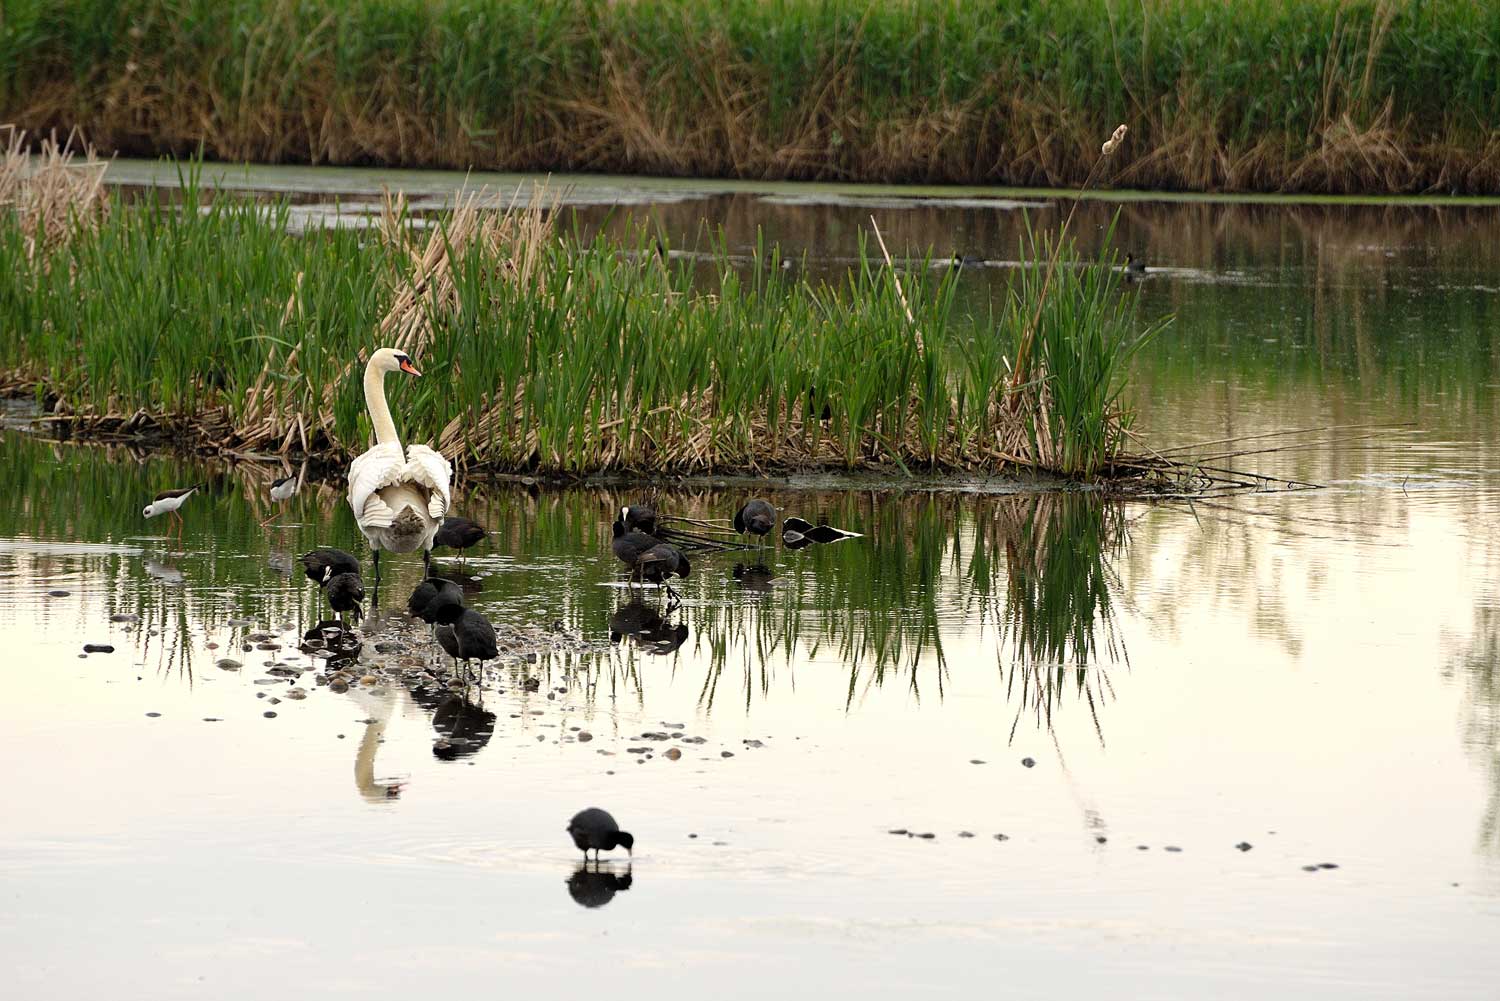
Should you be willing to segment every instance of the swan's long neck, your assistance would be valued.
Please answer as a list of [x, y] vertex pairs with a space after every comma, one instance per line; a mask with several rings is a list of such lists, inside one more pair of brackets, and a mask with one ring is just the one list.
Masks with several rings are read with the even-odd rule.
[[388, 406], [384, 389], [384, 373], [376, 368], [372, 360], [366, 367], [363, 382], [363, 388], [367, 407], [378, 444], [400, 444], [399, 437]]

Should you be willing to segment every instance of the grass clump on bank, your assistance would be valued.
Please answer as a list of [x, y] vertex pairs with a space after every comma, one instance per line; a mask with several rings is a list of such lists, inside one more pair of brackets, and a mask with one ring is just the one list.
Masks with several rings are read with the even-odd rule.
[[1132, 150], [1099, 179], [1104, 185], [1193, 190], [1349, 192], [1493, 191], [1500, 186], [1500, 62], [1481, 40], [1500, 38], [1500, 5], [1461, 0], [1195, 0], [998, 0], [992, 3], [892, 0], [560, 0], [242, 0], [9, 0], [0, 27], [0, 117], [35, 130], [80, 128], [104, 150], [145, 155], [195, 152], [229, 160], [902, 182], [1078, 185], [1088, 173], [1098, 136], [1125, 121], [1135, 136]]
[[[32, 251], [27, 229], [13, 213], [0, 220], [0, 348], [9, 362], [8, 382], [43, 384], [75, 427], [131, 431], [150, 425], [220, 449], [343, 457], [364, 449], [368, 432], [358, 375], [370, 350], [386, 344], [411, 352], [427, 375], [392, 387], [405, 440], [434, 442], [463, 469], [581, 475], [608, 471], [707, 472], [827, 469], [988, 472], [1028, 467], [1082, 479], [1108, 475], [1126, 450], [1129, 416], [1118, 403], [1129, 355], [1141, 336], [1112, 266], [1076, 260], [1066, 244], [1050, 280], [1023, 275], [1005, 306], [978, 320], [954, 315], [952, 280], [924, 267], [902, 270], [866, 255], [837, 286], [793, 279], [762, 256], [739, 271], [721, 256], [706, 275], [660, 259], [645, 239], [633, 247], [557, 234], [556, 213], [537, 208], [502, 212], [469, 195], [431, 227], [407, 217], [397, 198], [377, 231], [290, 231], [287, 205], [205, 197], [189, 184], [181, 203], [113, 200], [69, 238]], [[1022, 371], [1012, 369], [1022, 341], [1032, 344]]]

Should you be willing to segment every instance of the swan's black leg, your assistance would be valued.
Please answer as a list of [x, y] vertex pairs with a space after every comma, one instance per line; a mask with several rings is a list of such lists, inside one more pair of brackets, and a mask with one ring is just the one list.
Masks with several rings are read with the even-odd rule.
[[424, 577], [430, 577], [431, 575], [430, 565], [431, 561], [431, 550], [424, 550], [423, 556], [424, 562]]
[[380, 550], [376, 549], [372, 550], [374, 569], [374, 578], [377, 585], [381, 579], [380, 570]]

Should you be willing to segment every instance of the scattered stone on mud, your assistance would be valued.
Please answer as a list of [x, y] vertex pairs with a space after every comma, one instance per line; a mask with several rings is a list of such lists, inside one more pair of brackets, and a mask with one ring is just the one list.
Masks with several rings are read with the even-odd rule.
[[720, 753], [721, 758], [730, 758], [734, 756], [733, 752], [725, 750]]
[[266, 651], [273, 651], [281, 649], [281, 645], [273, 642], [262, 642], [255, 644], [255, 649]]
[[272, 710], [268, 710], [263, 713], [263, 717], [268, 718], [275, 718], [279, 715], [276, 711]]
[[249, 633], [245, 638], [246, 642], [253, 643], [269, 642], [275, 638], [272, 634], [264, 632]]
[[1315, 865], [1305, 865], [1301, 867], [1303, 871], [1308, 872], [1315, 872], [1319, 871], [1319, 866]]
[[375, 675], [366, 674], [359, 679], [359, 684], [363, 686], [373, 686], [379, 683], [379, 679]]
[[687, 736], [682, 738], [682, 743], [689, 744], [700, 745], [706, 743], [706, 738], [699, 736]]
[[742, 744], [747, 747], [754, 748], [761, 748], [765, 746], [761, 740], [755, 739], [747, 739], [742, 740]]
[[1102, 844], [1107, 843], [1107, 837], [1103, 835], [1096, 835], [1095, 839], [1097, 843]]
[[347, 681], [337, 680], [329, 684], [329, 690], [340, 695], [349, 691], [349, 685]]
[[115, 649], [113, 645], [109, 644], [104, 644], [86, 643], [83, 648], [85, 653], [113, 653]]
[[62, 597], [69, 596], [70, 592], [66, 590], [58, 589], [54, 589], [47, 592], [48, 596], [55, 597]]
[[983, 759], [970, 759], [970, 763], [974, 765], [982, 765], [986, 763]]
[[285, 698], [293, 700], [301, 700], [307, 698], [307, 692], [301, 688], [295, 687], [288, 690], [285, 694]]
[[152, 718], [157, 718], [161, 716], [161, 713], [152, 711], [145, 713], [145, 716]]
[[1168, 845], [1163, 849], [1167, 852], [1175, 853], [1179, 853], [1184, 850], [1179, 846]]
[[139, 621], [139, 615], [132, 613], [115, 613], [110, 616], [110, 621], [121, 623], [134, 623]]
[[1137, 851], [1149, 851], [1149, 845], [1137, 845]]
[[997, 841], [1002, 842], [1009, 840], [1009, 836], [1003, 833], [997, 833], [993, 835], [993, 839]]
[[280, 679], [267, 677], [267, 678], [256, 678], [253, 683], [257, 685], [271, 685], [280, 683]]
[[972, 838], [975, 836], [973, 832], [967, 831], [958, 831], [958, 837], [963, 838]]
[[380, 653], [387, 654], [397, 653], [405, 650], [404, 645], [395, 642], [387, 641], [383, 641], [375, 643], [375, 650]]
[[664, 741], [669, 739], [668, 734], [661, 732], [645, 732], [640, 735], [640, 739], [659, 741]]
[[936, 838], [935, 832], [924, 832], [922, 833], [914, 833], [912, 836], [919, 839], [928, 840], [932, 840]]
[[1036, 763], [1034, 759], [1028, 756], [1021, 759], [1021, 764], [1025, 767], [1030, 768], [1034, 767]]
[[1338, 864], [1325, 862], [1317, 864], [1317, 868], [1327, 870], [1335, 869], [1339, 868]]
[[682, 757], [682, 753], [680, 749], [674, 747], [668, 749], [663, 756], [669, 760], [677, 760]]
[[887, 832], [890, 834], [903, 836], [910, 835], [908, 829], [902, 828], [892, 829]]
[[650, 750], [646, 747], [642, 746], [640, 747], [627, 747], [625, 752], [633, 754], [643, 754]]
[[577, 740], [580, 742], [589, 742], [594, 739], [592, 734], [586, 731], [582, 731], [577, 734]]
[[1248, 841], [1243, 841], [1233, 846], [1238, 850], [1242, 852], [1249, 852], [1253, 847]]
[[202, 721], [207, 722], [216, 722], [223, 721], [223, 719], [218, 717], [204, 717]]

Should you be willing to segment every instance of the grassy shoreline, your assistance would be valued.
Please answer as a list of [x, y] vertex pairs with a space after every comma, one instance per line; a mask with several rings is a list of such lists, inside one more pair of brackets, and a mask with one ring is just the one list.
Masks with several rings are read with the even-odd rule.
[[[633, 246], [557, 232], [561, 213], [534, 206], [506, 211], [470, 195], [435, 224], [409, 216], [398, 196], [375, 231], [291, 231], [287, 205], [206, 196], [189, 184], [178, 203], [125, 199], [99, 185], [96, 167], [58, 162], [34, 171], [17, 156], [0, 176], [0, 198], [21, 206], [0, 219], [0, 347], [8, 363], [0, 380], [50, 395], [53, 423], [105, 438], [152, 432], [225, 451], [300, 454], [336, 461], [363, 450], [369, 433], [358, 378], [367, 353], [384, 344], [408, 350], [428, 376], [391, 386], [404, 440], [434, 442], [464, 471], [572, 476], [619, 471], [676, 474], [830, 469], [986, 473], [1025, 469], [1084, 479], [1124, 475], [1131, 416], [1119, 403], [1131, 355], [1145, 337], [1108, 261], [1080, 261], [1065, 245], [1055, 272], [1039, 266], [1019, 274], [1010, 299], [981, 318], [955, 315], [952, 277], [926, 267], [896, 268], [867, 253], [839, 284], [813, 284], [782, 269], [773, 252], [744, 268], [719, 258], [708, 282], [687, 263], [662, 257], [644, 233]], [[89, 176], [85, 200], [67, 200]]]
[[1132, 139], [1095, 182], [1100, 186], [1192, 191], [1355, 193], [1492, 193], [1500, 189], [1500, 58], [1474, 40], [1500, 37], [1500, 7], [1461, 0], [1162, 0], [1138, 4], [1088, 0], [911, 3], [904, 0], [631, 0], [607, 5], [574, 0], [544, 5], [516, 0], [251, 0], [231, 5], [202, 0], [12, 0], [0, 28], [0, 118], [34, 130], [79, 127], [103, 150], [137, 155], [202, 151], [224, 160], [845, 181], [1077, 186], [1094, 164], [1100, 138], [1125, 121]]

